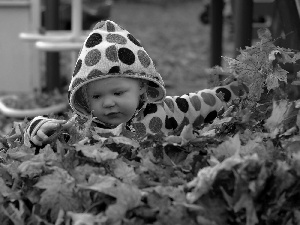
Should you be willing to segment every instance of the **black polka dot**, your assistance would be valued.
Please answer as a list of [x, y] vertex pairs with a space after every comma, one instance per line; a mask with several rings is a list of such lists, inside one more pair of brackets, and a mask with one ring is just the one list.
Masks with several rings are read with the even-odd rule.
[[115, 27], [114, 24], [110, 23], [112, 22], [107, 21], [107, 31], [110, 32], [114, 32], [115, 31]]
[[165, 128], [167, 129], [171, 129], [173, 130], [177, 128], [178, 126], [178, 124], [175, 118], [173, 117], [168, 118], [168, 116], [166, 116], [165, 121]]
[[134, 36], [130, 34], [127, 35], [127, 36], [130, 41], [136, 45], [140, 47], [141, 47], [141, 45], [138, 40], [136, 40]]
[[77, 62], [72, 76], [74, 77], [79, 71], [81, 69], [82, 65], [82, 61], [80, 58]]
[[174, 113], [174, 103], [172, 99], [170, 98], [165, 98], [164, 101], [165, 105], [166, 104], [170, 111]]
[[120, 48], [118, 52], [118, 56], [121, 62], [125, 63], [123, 64], [132, 65], [135, 61], [135, 56], [134, 54], [130, 49], [126, 48]]
[[215, 95], [211, 94], [212, 93], [201, 92], [201, 96], [203, 100], [206, 104], [210, 106], [214, 106], [216, 104], [216, 100]]
[[201, 101], [197, 95], [193, 95], [195, 96], [190, 97], [190, 101], [192, 105], [196, 111], [200, 111], [201, 107]]
[[140, 50], [139, 50], [137, 54], [138, 54], [138, 58], [144, 68], [146, 68], [150, 65], [151, 61], [150, 58], [144, 51]]
[[85, 59], [85, 64], [88, 66], [93, 66], [95, 65], [100, 61], [101, 57], [101, 52], [97, 49], [93, 49], [87, 53]]
[[136, 134], [137, 137], [140, 138], [144, 137], [146, 134], [146, 128], [144, 124], [142, 123], [133, 123], [133, 126], [135, 130]]
[[74, 80], [72, 85], [72, 89], [79, 85], [80, 84], [84, 82], [84, 80], [80, 78], [75, 78], [75, 80]]
[[231, 97], [231, 93], [228, 89], [221, 87], [222, 88], [218, 88], [216, 91], [216, 93], [220, 93], [220, 91], [223, 95], [223, 99], [224, 98], [223, 100], [226, 102], [230, 101]]
[[217, 116], [217, 111], [213, 110], [215, 111], [210, 112], [206, 117], [204, 120], [205, 123], [209, 123], [213, 121]]
[[189, 107], [189, 105], [186, 99], [178, 97], [179, 98], [175, 98], [177, 99], [175, 100], [179, 109], [183, 112], [186, 113], [188, 111]]
[[143, 113], [144, 115], [145, 118], [148, 114], [152, 114], [157, 112], [157, 105], [155, 104], [147, 104], [147, 105]]
[[203, 125], [204, 119], [205, 118], [201, 115], [199, 115], [195, 120], [193, 123], [193, 127], [198, 128], [202, 123]]
[[149, 124], [149, 127], [150, 131], [154, 133], [159, 133], [157, 132], [161, 131], [162, 126], [162, 122], [160, 118], [158, 117], [154, 117], [150, 120]]
[[109, 46], [106, 50], [106, 53], [105, 54], [107, 59], [113, 62], [117, 62], [118, 60], [117, 49], [115, 45], [111, 45], [113, 46]]
[[97, 33], [94, 33], [88, 37], [88, 39], [85, 44], [86, 47], [89, 48], [93, 47], [101, 43], [102, 41], [102, 37], [101, 35]]
[[95, 30], [103, 27], [105, 23], [104, 21], [102, 21], [98, 22], [94, 27], [93, 30]]
[[88, 74], [87, 78], [90, 79], [102, 76], [103, 74], [100, 70], [96, 69], [94, 69]]
[[117, 34], [108, 34], [106, 38], [107, 41], [111, 43], [115, 43], [125, 45], [127, 43], [127, 39], [121, 35]]
[[120, 67], [118, 66], [115, 66], [111, 67], [111, 68], [108, 73], [112, 73], [112, 74], [116, 73], [120, 73]]

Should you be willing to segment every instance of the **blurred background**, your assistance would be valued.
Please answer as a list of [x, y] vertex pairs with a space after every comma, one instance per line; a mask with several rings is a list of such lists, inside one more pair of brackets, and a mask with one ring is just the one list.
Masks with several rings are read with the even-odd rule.
[[[0, 38], [7, 44], [0, 44], [1, 51], [7, 54], [2, 56], [7, 62], [2, 61], [6, 68], [1, 75], [3, 82], [0, 86], [0, 92], [20, 91], [29, 92], [33, 90], [48, 92], [58, 88], [62, 90], [68, 85], [74, 66], [74, 62], [81, 45], [89, 30], [93, 27], [95, 23], [103, 19], [110, 19], [124, 27], [138, 39], [155, 62], [158, 69], [168, 86], [170, 95], [176, 94], [180, 95], [188, 91], [201, 89], [207, 86], [205, 79], [205, 69], [209, 67], [210, 37], [210, 27], [208, 23], [203, 23], [200, 18], [200, 14], [205, 13], [205, 7], [210, 2], [201, 0], [8, 0], [10, 1], [0, 0], [0, 10], [3, 18], [0, 23], [1, 28], [7, 32], [4, 36], [1, 31]], [[225, 51], [227, 56], [232, 49], [229, 45], [232, 41], [228, 32], [224, 32], [226, 44]], [[79, 2], [81, 15], [72, 8], [78, 8]], [[16, 60], [23, 63], [15, 64]]]
[[[94, 0], [83, 1], [83, 29], [88, 30], [92, 28], [96, 22], [102, 19], [109, 19], [114, 21], [122, 26], [135, 36], [141, 43], [153, 60], [167, 85], [169, 95], [178, 95], [186, 93], [188, 91], [201, 89], [207, 86], [204, 70], [209, 66], [208, 58], [209, 54], [209, 26], [202, 23], [199, 17], [204, 8], [205, 2], [200, 0], [118, 0], [113, 1], [109, 0]], [[71, 14], [70, 1], [60, 1], [65, 3], [60, 8], [61, 21], [59, 29], [71, 29]], [[70, 78], [70, 72], [73, 68], [69, 62], [67, 54], [62, 53], [61, 73], [63, 77]]]
[[[262, 28], [269, 28], [276, 39], [274, 44], [300, 50], [300, 0], [0, 0], [0, 63], [1, 67], [0, 78], [0, 130], [8, 130], [8, 121], [22, 120], [26, 117], [30, 118], [39, 113], [40, 108], [50, 107], [48, 113], [56, 113], [67, 109], [67, 89], [79, 50], [88, 33], [99, 20], [110, 19], [121, 25], [136, 37], [142, 44], [155, 63], [166, 84], [168, 95], [180, 95], [208, 87], [211, 76], [207, 69], [217, 66], [227, 67], [221, 56], [235, 57], [238, 53], [238, 49], [250, 46], [257, 41], [257, 29]], [[283, 65], [292, 75], [299, 70], [299, 64], [295, 65]], [[15, 115], [9, 109], [20, 110]], [[60, 105], [53, 110], [53, 105]], [[30, 109], [37, 109], [34, 113]]]

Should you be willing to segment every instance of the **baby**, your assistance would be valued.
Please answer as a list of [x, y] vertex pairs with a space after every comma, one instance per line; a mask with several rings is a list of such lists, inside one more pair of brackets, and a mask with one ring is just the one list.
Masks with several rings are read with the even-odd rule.
[[[167, 96], [163, 80], [154, 65], [152, 60], [137, 39], [126, 30], [112, 21], [108, 20], [99, 22], [94, 28], [85, 41], [79, 55], [73, 74], [69, 88], [69, 103], [72, 109], [77, 115], [87, 118], [91, 116], [95, 117], [94, 126], [111, 129], [123, 124], [125, 129], [131, 132], [137, 140], [149, 134], [163, 134], [167, 135], [178, 134], [186, 125], [191, 124], [196, 128], [205, 122], [209, 122], [216, 118], [218, 111], [228, 102], [245, 94], [247, 88], [235, 82], [228, 85], [205, 90], [174, 97]], [[50, 133], [63, 126], [66, 121], [53, 119], [42, 116], [38, 116], [31, 121], [25, 132], [25, 144], [29, 146], [41, 146], [48, 141]]]

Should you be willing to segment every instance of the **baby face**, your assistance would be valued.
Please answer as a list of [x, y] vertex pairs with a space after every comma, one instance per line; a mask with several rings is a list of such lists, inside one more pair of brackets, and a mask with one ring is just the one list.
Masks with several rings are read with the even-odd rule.
[[140, 99], [140, 95], [144, 93], [146, 88], [142, 88], [139, 79], [124, 78], [120, 78], [108, 78], [88, 83], [87, 89], [89, 104], [90, 108], [95, 116], [101, 121], [113, 125], [118, 125], [122, 123], [126, 122], [131, 119], [135, 112], [139, 104]]

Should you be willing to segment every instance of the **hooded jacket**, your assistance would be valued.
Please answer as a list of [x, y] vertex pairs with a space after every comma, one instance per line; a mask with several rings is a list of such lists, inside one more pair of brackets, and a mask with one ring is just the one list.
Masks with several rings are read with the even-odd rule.
[[[128, 129], [133, 132], [137, 139], [144, 138], [148, 133], [153, 135], [161, 133], [166, 135], [177, 134], [182, 130], [185, 125], [191, 124], [195, 127], [199, 127], [202, 123], [212, 121], [217, 116], [217, 112], [230, 101], [245, 94], [245, 87], [237, 82], [234, 82], [226, 86], [217, 87], [212, 89], [205, 89], [200, 91], [179, 96], [166, 96], [166, 90], [161, 75], [158, 73], [152, 60], [139, 41], [131, 34], [119, 25], [112, 21], [106, 20], [98, 23], [87, 37], [80, 51], [72, 77], [69, 87], [68, 95], [69, 103], [74, 112], [80, 116], [88, 118], [91, 114], [88, 104], [86, 89], [87, 84], [94, 81], [111, 77], [125, 77], [139, 79], [143, 80], [146, 85], [146, 96], [142, 103], [137, 109], [133, 118], [125, 124]], [[35, 127], [27, 130], [38, 130], [39, 123], [35, 123]], [[95, 121], [103, 127], [110, 127], [100, 121]], [[36, 134], [32, 132], [28, 135], [32, 137]]]

